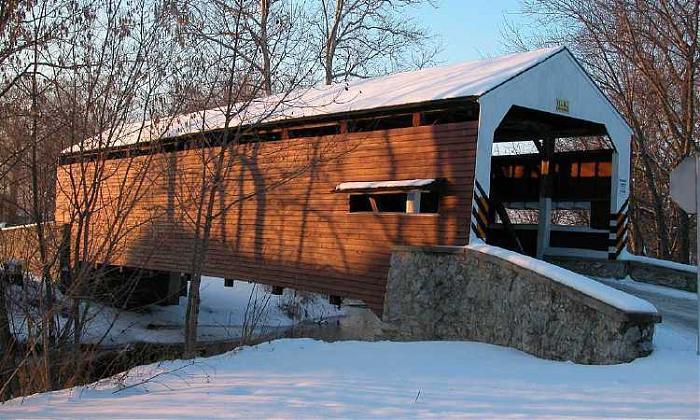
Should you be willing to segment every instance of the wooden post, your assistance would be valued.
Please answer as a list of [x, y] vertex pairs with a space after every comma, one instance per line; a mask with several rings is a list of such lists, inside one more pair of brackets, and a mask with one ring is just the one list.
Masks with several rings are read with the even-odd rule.
[[416, 214], [420, 213], [420, 201], [421, 191], [410, 191], [407, 193], [406, 208], [406, 213], [411, 214]]
[[188, 293], [188, 282], [191, 276], [187, 273], [180, 273], [180, 290], [179, 295], [182, 297], [186, 297]]
[[554, 153], [555, 139], [550, 136], [544, 138], [543, 145], [543, 152], [541, 155], [539, 201], [539, 211], [536, 258], [543, 259], [545, 252], [549, 245], [551, 228], [551, 217], [552, 177], [552, 171], [553, 169], [552, 160]]
[[330, 295], [329, 298], [329, 304], [337, 306], [339, 309], [342, 304], [342, 297], [335, 295]]
[[181, 291], [181, 276], [180, 272], [167, 272], [167, 280], [165, 278], [161, 281], [167, 281], [167, 283], [166, 296], [162, 305], [178, 305]]
[[59, 276], [61, 285], [67, 290], [71, 289], [72, 283], [72, 277], [71, 254], [70, 250], [71, 232], [71, 224], [65, 224], [62, 229], [62, 235], [60, 244], [58, 257], [59, 263]]
[[422, 123], [421, 113], [419, 112], [414, 112], [412, 115], [412, 126], [414, 127], [418, 127], [422, 125], [421, 123]]

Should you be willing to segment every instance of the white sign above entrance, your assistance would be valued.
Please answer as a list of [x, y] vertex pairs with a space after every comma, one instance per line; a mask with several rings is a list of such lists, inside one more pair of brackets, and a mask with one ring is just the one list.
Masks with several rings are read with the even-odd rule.
[[565, 99], [560, 98], [556, 98], [556, 111], [564, 113], [568, 113], [570, 112], [569, 101]]

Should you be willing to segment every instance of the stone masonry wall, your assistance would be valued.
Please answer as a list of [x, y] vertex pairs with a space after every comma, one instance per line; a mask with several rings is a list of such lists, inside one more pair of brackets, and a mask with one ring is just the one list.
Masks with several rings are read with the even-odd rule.
[[399, 248], [392, 255], [383, 315], [393, 338], [411, 340], [472, 340], [513, 347], [546, 359], [565, 360], [587, 364], [606, 364], [627, 362], [651, 353], [654, 324], [660, 320], [656, 315], [627, 313], [541, 275], [499, 258], [468, 249], [457, 247], [438, 247], [434, 248]]
[[548, 261], [552, 263], [582, 274], [592, 276], [621, 279], [628, 276], [637, 281], [665, 286], [692, 292], [697, 290], [696, 273], [646, 263], [641, 261], [632, 260], [628, 261], [622, 260], [613, 261], [582, 258], [562, 257], [549, 257]]
[[628, 274], [628, 268], [625, 261], [600, 259], [565, 257], [550, 257], [548, 256], [544, 258], [549, 262], [567, 269], [584, 275], [605, 278], [624, 279]]
[[642, 282], [650, 283], [692, 292], [697, 292], [697, 282], [696, 273], [668, 268], [634, 261], [627, 262], [629, 276], [633, 279]]

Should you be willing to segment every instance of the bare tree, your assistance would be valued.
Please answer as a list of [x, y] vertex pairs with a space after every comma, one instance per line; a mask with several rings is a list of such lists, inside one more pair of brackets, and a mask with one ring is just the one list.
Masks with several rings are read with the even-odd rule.
[[24, 16], [27, 6], [26, 2], [19, 0], [10, 0], [0, 3], [0, 98], [2, 98], [21, 75], [15, 72], [12, 65], [17, 65], [21, 61], [19, 57], [20, 53], [26, 49], [30, 48], [31, 43], [24, 40], [22, 36], [22, 31], [23, 27], [26, 23]]
[[[306, 10], [303, 3], [291, 2], [280, 0], [209, 0], [202, 2], [187, 0], [178, 0], [171, 3], [172, 9], [183, 24], [179, 25], [178, 30], [183, 36], [186, 44], [194, 49], [201, 48], [208, 50], [214, 46], [219, 49], [215, 54], [225, 60], [234, 57], [250, 67], [249, 83], [261, 84], [264, 96], [283, 90], [287, 83], [294, 82], [300, 67], [308, 67], [313, 59], [313, 51], [309, 48], [311, 35], [302, 25]], [[212, 98], [205, 88], [198, 93], [197, 99]], [[217, 68], [202, 70], [202, 74], [216, 72]], [[211, 59], [203, 61], [211, 64]]]
[[[223, 229], [227, 214], [247, 200], [263, 200], [266, 193], [303, 175], [320, 163], [346, 153], [341, 142], [317, 141], [306, 150], [297, 150], [289, 155], [288, 143], [283, 141], [274, 146], [267, 146], [263, 155], [259, 151], [264, 148], [249, 145], [264, 141], [267, 131], [261, 125], [284, 112], [288, 106], [303, 107], [303, 87], [310, 85], [317, 66], [305, 31], [308, 19], [300, 8], [282, 10], [283, 1], [254, 2], [237, 0], [227, 1], [211, 0], [194, 4], [183, 3], [177, 14], [185, 16], [187, 44], [197, 47], [192, 53], [207, 71], [201, 72], [200, 88], [194, 102], [216, 104], [210, 109], [187, 116], [198, 129], [190, 130], [192, 147], [178, 164], [188, 167], [188, 172], [177, 171], [174, 211], [179, 219], [175, 222], [192, 237], [189, 270], [191, 276], [185, 325], [185, 352], [188, 357], [195, 356], [202, 275], [206, 272], [208, 255], [212, 243], [221, 247], [222, 233], [213, 231], [215, 227]], [[273, 180], [257, 175], [253, 190], [246, 190], [246, 180], [240, 178], [247, 172], [255, 173], [265, 159], [284, 159], [286, 170]], [[217, 121], [214, 128], [209, 121]]]
[[[125, 256], [127, 246], [156, 232], [163, 217], [192, 236], [188, 267], [191, 277], [185, 327], [186, 356], [195, 355], [200, 295], [199, 288], [212, 242], [220, 240], [214, 231], [231, 208], [280, 186], [347, 152], [345, 142], [310, 140], [306, 149], [284, 156], [286, 168], [277, 179], [266, 179], [252, 191], [234, 185], [241, 167], [254, 168], [264, 159], [285, 154], [286, 141], [267, 148], [264, 157], [248, 144], [267, 134], [263, 125], [291, 102], [300, 107], [298, 88], [310, 85], [318, 68], [317, 51], [309, 26], [309, 7], [280, 0], [179, 0], [164, 2], [149, 0], [51, 0], [43, 2], [3, 1], [0, 16], [0, 104], [3, 114], [0, 131], [7, 149], [0, 152], [0, 181], [19, 186], [8, 201], [34, 225], [30, 228], [0, 233], [2, 246], [24, 245], [22, 257], [38, 276], [15, 286], [0, 280], [0, 344], [2, 348], [0, 396], [4, 398], [74, 384], [88, 377], [89, 357], [107, 333], [86, 345], [84, 338], [92, 315], [93, 300], [114, 265], [126, 265], [127, 257], [137, 258], [145, 266], [158, 245], [145, 240], [137, 255]], [[368, 76], [407, 65], [403, 55], [429, 38], [397, 14], [418, 0], [342, 3], [332, 44], [331, 77], [337, 79]], [[173, 177], [176, 188], [167, 207], [151, 202], [153, 188], [165, 177]], [[173, 171], [166, 147], [186, 141], [187, 171]], [[199, 110], [183, 117], [171, 117], [192, 110]]]
[[63, 0], [47, 0], [38, 5], [34, 1], [18, 0], [7, 0], [0, 3], [0, 99], [8, 93], [15, 83], [32, 70], [32, 52], [37, 48], [43, 48], [56, 39], [67, 30], [67, 26], [76, 9]]
[[424, 28], [414, 22], [404, 14], [411, 8], [432, 2], [428, 0], [320, 0], [319, 10], [313, 14], [320, 17], [314, 19], [320, 50], [320, 60], [324, 73], [324, 80], [327, 85], [337, 81], [346, 81], [352, 78], [364, 78], [410, 68], [417, 66], [421, 67], [432, 61], [439, 50], [432, 35]]
[[[188, 45], [197, 46], [190, 54], [205, 65], [198, 85], [207, 87], [194, 102], [217, 104], [212, 109], [195, 113], [193, 119], [199, 127], [192, 140], [197, 146], [190, 154], [196, 156], [197, 168], [194, 172], [179, 174], [181, 190], [175, 193], [177, 211], [186, 230], [192, 232], [192, 244], [190, 268], [190, 282], [185, 323], [185, 355], [192, 358], [195, 354], [200, 300], [200, 286], [211, 241], [213, 224], [227, 210], [218, 206], [235, 163], [243, 160], [236, 149], [242, 137], [255, 131], [255, 127], [277, 111], [279, 105], [287, 99], [286, 93], [304, 83], [312, 72], [299, 53], [304, 45], [295, 35], [295, 21], [289, 20], [273, 32], [269, 30], [269, 20], [272, 15], [271, 7], [279, 2], [261, 1], [257, 9], [254, 2], [237, 0], [230, 1], [212, 0], [208, 2], [182, 3], [177, 13], [188, 17], [183, 31], [186, 35]], [[209, 119], [220, 120], [215, 134], [210, 133], [207, 127]], [[281, 93], [265, 102], [258, 99], [274, 91]], [[284, 68], [284, 77], [271, 79]], [[234, 195], [235, 191], [226, 191], [226, 195]], [[289, 19], [295, 15], [291, 13], [284, 16]]]
[[[17, 346], [2, 344], [4, 350], [2, 396], [7, 397], [68, 385], [90, 375], [85, 369], [94, 350], [84, 346], [83, 333], [92, 316], [90, 300], [109, 266], [122, 258], [124, 239], [147, 222], [128, 219], [148, 191], [151, 155], [130, 154], [144, 147], [139, 141], [141, 133], [149, 132], [149, 139], [156, 140], [167, 130], [167, 120], [161, 119], [157, 126], [145, 125], [146, 121], [160, 115], [178, 113], [177, 109], [164, 109], [160, 96], [165, 91], [174, 67], [180, 64], [176, 44], [168, 43], [170, 15], [147, 0], [124, 3], [111, 0], [78, 2], [41, 2], [28, 9], [25, 37], [33, 38], [31, 54], [22, 59], [30, 64], [7, 92], [13, 100], [12, 112], [0, 122], [0, 132], [12, 137], [14, 159], [11, 166], [21, 188], [16, 206], [30, 216], [34, 227], [16, 230], [27, 234], [21, 241], [3, 237], [3, 243], [25, 245], [23, 259], [37, 268], [39, 283], [37, 301], [21, 297], [31, 293], [5, 295], [7, 306], [0, 309], [9, 321], [19, 310], [21, 321], [8, 331], [15, 336], [25, 327], [27, 336]], [[44, 42], [38, 38], [59, 19], [65, 29], [59, 37]], [[72, 160], [57, 167], [56, 156], [69, 146]], [[108, 151], [116, 147], [126, 154], [126, 159], [112, 160]], [[59, 220], [71, 228], [67, 235], [53, 221], [56, 213]], [[66, 257], [59, 243], [65, 244], [72, 254]], [[21, 286], [33, 288], [36, 282], [29, 280]], [[108, 214], [99, 211], [108, 205], [112, 211]], [[68, 268], [66, 279], [61, 271]], [[100, 339], [90, 344], [99, 345]]]

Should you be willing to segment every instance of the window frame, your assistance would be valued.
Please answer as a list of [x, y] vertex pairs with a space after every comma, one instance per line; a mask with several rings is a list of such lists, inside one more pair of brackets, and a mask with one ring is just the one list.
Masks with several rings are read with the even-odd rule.
[[[380, 190], [374, 191], [370, 190], [364, 191], [356, 191], [347, 193], [347, 204], [346, 213], [350, 215], [393, 215], [416, 216], [437, 216], [440, 212], [440, 201], [441, 195], [438, 191], [430, 189], [411, 189], [407, 190]], [[381, 195], [388, 195], [390, 194], [402, 194], [406, 195], [406, 209], [404, 212], [387, 211], [379, 211], [374, 196]], [[435, 212], [421, 212], [421, 197], [423, 193], [437, 193], [438, 204]], [[350, 205], [352, 196], [368, 196], [372, 211], [351, 211]]]

